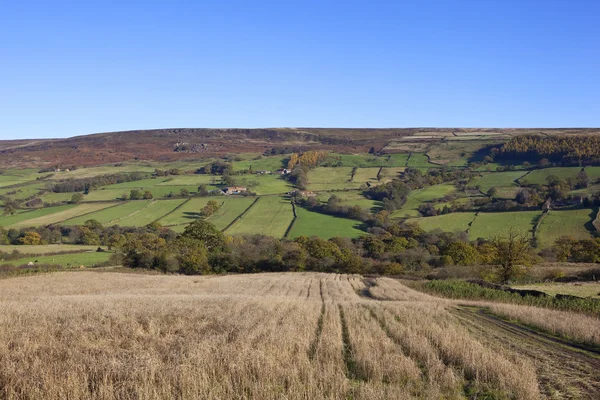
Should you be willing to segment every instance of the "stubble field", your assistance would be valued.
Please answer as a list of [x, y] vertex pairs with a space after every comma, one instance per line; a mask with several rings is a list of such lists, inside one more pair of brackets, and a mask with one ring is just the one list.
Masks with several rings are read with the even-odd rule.
[[[596, 318], [541, 309], [502, 304], [454, 302], [425, 295], [388, 278], [367, 279], [357, 276], [311, 273], [191, 277], [84, 271], [0, 280], [0, 398], [87, 398], [152, 399], [159, 398], [346, 399], [422, 398], [431, 399], [486, 398], [533, 399], [549, 397], [568, 398], [598, 398], [600, 391], [598, 373], [600, 362], [592, 344], [600, 344], [597, 333], [600, 323]], [[519, 321], [575, 338], [565, 340], [523, 326]], [[573, 348], [573, 339], [588, 343]]]

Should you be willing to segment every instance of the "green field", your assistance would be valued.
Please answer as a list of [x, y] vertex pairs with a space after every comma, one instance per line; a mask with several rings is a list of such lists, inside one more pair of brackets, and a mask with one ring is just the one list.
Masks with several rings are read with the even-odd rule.
[[469, 239], [474, 240], [480, 237], [487, 238], [491, 238], [497, 236], [501, 236], [511, 229], [516, 229], [522, 232], [532, 232], [536, 219], [541, 216], [541, 211], [521, 211], [519, 212], [505, 212], [479, 213], [474, 220], [469, 230]]
[[176, 199], [174, 200], [157, 200], [150, 202], [144, 207], [130, 215], [115, 221], [116, 224], [120, 226], [129, 226], [138, 227], [145, 226], [160, 219], [173, 210], [185, 201], [185, 199]]
[[370, 210], [372, 212], [376, 212], [380, 210], [383, 204], [379, 201], [373, 200], [368, 199], [362, 195], [360, 191], [351, 190], [353, 191], [324, 192], [319, 192], [318, 200], [322, 202], [327, 202], [332, 195], [339, 197], [344, 205], [351, 206], [357, 205], [362, 208]]
[[34, 181], [30, 184], [25, 185], [16, 187], [8, 187], [0, 188], [0, 196], [5, 196], [10, 198], [14, 200], [21, 200], [29, 198], [38, 195], [42, 191], [46, 189], [47, 183]]
[[289, 238], [293, 239], [299, 236], [318, 236], [322, 238], [328, 239], [332, 237], [347, 237], [354, 238], [367, 233], [359, 229], [361, 223], [358, 221], [342, 218], [332, 216], [310, 211], [298, 206], [297, 205], [296, 212], [298, 217], [295, 221], [293, 226], [289, 234]]
[[115, 205], [115, 203], [89, 203], [85, 204], [80, 204], [73, 207], [58, 212], [40, 216], [35, 218], [32, 218], [9, 225], [11, 227], [16, 228], [34, 226], [45, 226], [63, 222], [76, 216], [80, 216], [95, 212], [96, 211], [111, 207]]
[[[51, 204], [60, 203], [65, 203], [70, 202], [74, 193], [73, 192], [61, 193], [47, 192], [41, 196], [41, 200], [45, 203]], [[113, 199], [108, 199], [111, 200]]]
[[85, 221], [93, 219], [104, 225], [113, 225], [117, 224], [120, 218], [124, 218], [146, 207], [152, 200], [139, 200], [137, 201], [132, 201], [124, 202], [119, 205], [98, 211], [91, 214], [80, 216], [64, 221], [62, 225], [81, 225], [85, 223]]
[[409, 153], [398, 153], [396, 154], [391, 154], [383, 156], [383, 157], [387, 158], [386, 164], [383, 166], [406, 167], [407, 161], [409, 157]]
[[15, 225], [23, 223], [25, 221], [31, 220], [72, 209], [76, 205], [62, 205], [64, 206], [51, 207], [33, 210], [34, 211], [23, 212], [10, 216], [0, 216], [0, 226], [6, 227]]
[[358, 188], [361, 186], [362, 182], [350, 182], [352, 167], [337, 167], [333, 168], [319, 167], [310, 171], [308, 175], [309, 184], [308, 185], [308, 189], [314, 191], [343, 190], [343, 189]]
[[264, 175], [244, 175], [239, 177], [235, 176], [236, 185], [246, 187], [253, 192], [260, 195], [283, 194], [295, 189], [290, 183], [283, 179], [281, 175], [273, 174], [266, 174]]
[[368, 167], [366, 168], [358, 168], [356, 171], [352, 180], [352, 182], [359, 183], [363, 183], [368, 182], [371, 184], [376, 185], [380, 182], [377, 179], [377, 174], [381, 168], [377, 167]]
[[570, 236], [576, 239], [587, 239], [591, 238], [591, 233], [585, 225], [591, 226], [591, 222], [595, 215], [594, 209], [579, 209], [577, 210], [569, 210], [559, 211], [551, 210], [543, 220], [536, 234], [540, 247], [549, 247], [553, 245], [555, 240], [563, 236]]
[[419, 217], [418, 207], [423, 203], [442, 198], [456, 190], [455, 186], [451, 183], [430, 186], [423, 189], [413, 190], [409, 195], [405, 203], [402, 208], [392, 213], [392, 217], [402, 217], [406, 216], [413, 217]]
[[230, 224], [252, 204], [257, 199], [254, 197], [234, 197], [230, 196], [225, 199], [223, 204], [215, 214], [208, 219], [217, 229], [222, 230], [226, 228]]
[[228, 235], [243, 234], [260, 234], [267, 235], [279, 238], [283, 237], [293, 219], [293, 214], [290, 200], [275, 196], [261, 197], [249, 210], [242, 218], [232, 225], [226, 232]]
[[483, 193], [487, 193], [490, 188], [495, 187], [499, 189], [500, 193], [502, 188], [509, 188], [514, 190], [518, 187], [518, 183], [514, 182], [526, 174], [524, 171], [509, 171], [505, 172], [486, 173], [482, 176], [473, 180], [468, 186], [478, 186]]
[[14, 260], [7, 261], [6, 264], [19, 265], [24, 265], [30, 262], [41, 264], [57, 264], [66, 267], [89, 266], [93, 266], [100, 263], [108, 261], [110, 257], [113, 253], [92, 251], [90, 252], [86, 252], [70, 254], [63, 254], [40, 256], [27, 256]]
[[458, 213], [454, 213], [435, 216], [410, 219], [409, 222], [416, 222], [424, 231], [432, 231], [438, 229], [445, 232], [466, 232], [469, 227], [469, 225], [475, 217], [475, 213], [471, 212], [462, 212]]
[[248, 208], [256, 199], [256, 197], [221, 196], [211, 197], [193, 198], [171, 213], [160, 219], [158, 222], [165, 226], [169, 226], [174, 231], [180, 233], [184, 230], [187, 225], [199, 217], [198, 213], [201, 209], [208, 201], [213, 200], [221, 205], [218, 211], [206, 220], [210, 221], [217, 229], [222, 230], [227, 227], [230, 223]]
[[[581, 167], [555, 167], [553, 168], [549, 168], [534, 170], [531, 171], [528, 175], [521, 179], [522, 184], [524, 182], [530, 184], [547, 185], [547, 177], [553, 175], [565, 180], [570, 177], [574, 177], [581, 171]], [[600, 178], [600, 167], [587, 167], [585, 170], [591, 182], [599, 178]]]
[[331, 153], [325, 162], [334, 165], [340, 161], [342, 167], [359, 167], [363, 168], [374, 167], [404, 167], [406, 163], [406, 159], [408, 158], [408, 154], [397, 154], [380, 156], [360, 154], [347, 154]]
[[[261, 158], [257, 159], [252, 159], [240, 161], [236, 161], [232, 164], [234, 171], [238, 171], [249, 170], [250, 168], [254, 171], [262, 170], [274, 172], [287, 166], [287, 159], [289, 159], [289, 156], [271, 156], [267, 157], [263, 156], [258, 156]], [[255, 155], [253, 158], [258, 158]]]
[[23, 254], [30, 254], [43, 255], [60, 253], [65, 252], [80, 251], [78, 252], [95, 251], [99, 246], [91, 245], [79, 245], [57, 244], [49, 244], [47, 245], [0, 245], [0, 251], [7, 253], [11, 253], [15, 250]]
[[206, 174], [196, 174], [192, 175], [187, 175], [173, 176], [166, 178], [162, 178], [155, 180], [158, 182], [153, 186], [195, 186], [194, 193], [200, 184], [206, 185], [208, 190], [215, 189], [217, 185], [221, 184], [221, 176], [210, 175]]
[[217, 197], [201, 197], [191, 198], [184, 203], [174, 211], [158, 220], [158, 222], [164, 226], [178, 225], [192, 222], [200, 216], [200, 212], [205, 205], [211, 200], [217, 201], [218, 204], [222, 204], [224, 195]]
[[429, 162], [429, 160], [425, 154], [421, 153], [411, 153], [410, 157], [407, 162], [406, 166], [409, 167], [439, 167], [439, 165], [433, 164]]

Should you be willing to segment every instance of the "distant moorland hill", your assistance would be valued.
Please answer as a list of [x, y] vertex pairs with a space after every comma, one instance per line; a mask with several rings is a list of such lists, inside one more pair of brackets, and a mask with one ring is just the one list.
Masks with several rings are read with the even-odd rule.
[[41, 139], [0, 141], [0, 167], [6, 168], [23, 167], [38, 167], [66, 163], [81, 166], [90, 166], [134, 160], [143, 160], [167, 162], [201, 157], [210, 157], [241, 153], [261, 153], [274, 147], [294, 146], [304, 149], [333, 150], [340, 152], [368, 152], [371, 148], [380, 153], [405, 152], [407, 146], [413, 151], [426, 151], [431, 145], [455, 141], [468, 142], [476, 139], [479, 145], [486, 141], [497, 142], [515, 135], [539, 135], [546, 136], [582, 134], [589, 135], [600, 135], [600, 129], [592, 128], [544, 129], [444, 128], [391, 128], [387, 129], [331, 128], [279, 128], [257, 129], [222, 129], [178, 128], [172, 129], [142, 130], [101, 133], [61, 139]]

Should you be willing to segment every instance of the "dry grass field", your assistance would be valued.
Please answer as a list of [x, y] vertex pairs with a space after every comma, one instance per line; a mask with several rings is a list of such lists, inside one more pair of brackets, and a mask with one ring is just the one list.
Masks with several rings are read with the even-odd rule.
[[55, 399], [71, 398], [112, 399], [325, 399], [467, 399], [600, 398], [600, 359], [591, 344], [575, 347], [568, 341], [520, 324], [538, 325], [589, 343], [600, 344], [600, 338], [592, 333], [600, 331], [600, 321], [588, 317], [514, 305], [493, 305], [482, 303], [454, 302], [425, 295], [388, 278], [367, 279], [357, 276], [311, 273], [214, 276], [193, 277], [81, 271], [0, 280], [0, 398]]

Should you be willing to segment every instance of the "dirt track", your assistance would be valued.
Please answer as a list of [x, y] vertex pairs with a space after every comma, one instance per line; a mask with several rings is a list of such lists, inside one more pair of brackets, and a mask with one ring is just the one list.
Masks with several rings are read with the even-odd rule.
[[501, 319], [488, 313], [483, 308], [460, 306], [451, 312], [475, 335], [483, 342], [490, 346], [512, 354], [515, 359], [526, 357], [530, 359], [536, 367], [542, 392], [550, 398], [585, 399], [600, 399], [600, 352], [596, 349], [569, 342]]

